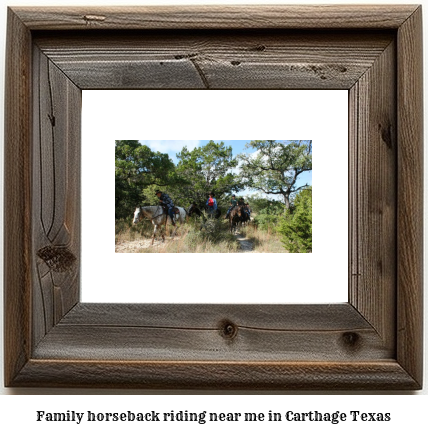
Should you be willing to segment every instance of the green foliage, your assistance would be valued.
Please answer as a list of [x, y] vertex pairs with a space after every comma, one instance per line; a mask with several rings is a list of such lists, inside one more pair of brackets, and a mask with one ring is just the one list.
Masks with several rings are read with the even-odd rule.
[[250, 203], [250, 207], [253, 212], [253, 224], [260, 230], [269, 231], [274, 232], [279, 221], [285, 210], [285, 205], [281, 202], [253, 195], [249, 199]]
[[282, 220], [277, 231], [282, 235], [282, 241], [286, 249], [291, 253], [307, 253], [312, 252], [312, 188], [304, 189], [296, 195], [293, 209], [287, 210], [285, 217]]
[[211, 141], [204, 146], [198, 147], [190, 151], [185, 146], [177, 156], [179, 160], [176, 170], [176, 174], [180, 178], [181, 183], [174, 186], [174, 193], [178, 200], [184, 201], [188, 204], [195, 202], [199, 207], [204, 208], [209, 192], [213, 192], [219, 205], [224, 205], [225, 201], [225, 195], [235, 190], [239, 190], [241, 186], [236, 176], [230, 172], [237, 166], [237, 159], [232, 157], [232, 147], [226, 147], [223, 142], [217, 143]]
[[286, 208], [290, 207], [290, 197], [303, 188], [303, 186], [296, 188], [297, 177], [303, 172], [312, 170], [312, 141], [287, 141], [283, 142], [272, 140], [255, 140], [246, 145], [247, 148], [251, 148], [257, 151], [251, 154], [241, 154], [239, 158], [241, 162], [241, 182], [248, 187], [262, 192], [266, 194], [276, 195], [284, 201]]
[[279, 201], [269, 199], [255, 195], [248, 198], [251, 203], [251, 207], [253, 211], [259, 214], [278, 215], [282, 215], [285, 211], [285, 207], [283, 203]]
[[116, 140], [115, 145], [115, 207], [116, 219], [128, 217], [132, 214], [136, 206], [142, 203], [146, 198], [145, 194], [143, 190], [150, 186], [158, 186], [167, 185], [174, 182], [174, 165], [167, 154], [163, 154], [159, 152], [154, 152], [147, 146], [143, 145], [137, 140]]
[[275, 231], [275, 229], [277, 225], [279, 220], [279, 215], [260, 214], [256, 216], [255, 215], [253, 222], [253, 223], [258, 229], [266, 231]]
[[232, 147], [226, 147], [223, 142], [217, 143], [211, 141], [204, 146], [196, 148], [190, 151], [185, 146], [177, 156], [180, 161], [176, 167], [167, 154], [152, 151], [148, 146], [142, 144], [137, 140], [116, 140], [115, 155], [115, 203], [116, 219], [130, 217], [136, 206], [141, 204], [150, 205], [158, 204], [158, 200], [154, 193], [157, 188], [168, 193], [176, 205], [188, 207], [193, 201], [203, 210], [210, 191], [214, 192], [219, 207], [227, 205], [226, 195], [241, 188], [236, 176], [231, 172], [237, 165], [237, 159], [232, 157]]

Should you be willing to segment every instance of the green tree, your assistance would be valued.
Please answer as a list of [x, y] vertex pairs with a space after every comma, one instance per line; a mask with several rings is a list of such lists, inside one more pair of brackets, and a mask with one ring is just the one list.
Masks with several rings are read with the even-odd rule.
[[129, 216], [133, 211], [136, 205], [140, 204], [145, 198], [144, 189], [151, 186], [165, 186], [174, 182], [174, 164], [167, 154], [163, 154], [159, 152], [154, 152], [147, 146], [142, 144], [137, 140], [116, 140], [115, 145], [115, 202], [116, 218], [123, 218]]
[[284, 202], [286, 209], [290, 209], [290, 202], [292, 195], [309, 186], [307, 185], [297, 187], [297, 182], [298, 176], [304, 172], [312, 170], [312, 141], [293, 141], [255, 140], [246, 145], [247, 148], [251, 148], [257, 151], [251, 154], [242, 154], [238, 157], [241, 163], [241, 180], [247, 187], [272, 195], [278, 195]]
[[190, 151], [185, 146], [177, 156], [179, 161], [176, 170], [176, 174], [180, 181], [174, 188], [176, 197], [188, 203], [195, 202], [199, 206], [203, 206], [206, 202], [208, 193], [212, 191], [215, 194], [217, 201], [221, 203], [225, 195], [233, 191], [237, 191], [241, 186], [236, 176], [231, 172], [238, 164], [236, 158], [233, 157], [231, 147], [226, 147], [223, 142], [217, 143], [211, 141], [204, 146], [198, 147]]
[[294, 202], [293, 207], [287, 210], [286, 214], [279, 226], [278, 231], [282, 236], [282, 241], [286, 249], [291, 253], [308, 253], [312, 251], [312, 188], [308, 188], [301, 191], [296, 195]]
[[281, 202], [273, 200], [256, 195], [249, 196], [249, 199], [251, 204], [251, 208], [254, 213], [254, 217], [253, 222], [257, 227], [258, 229], [267, 230], [271, 230], [275, 231], [279, 220], [284, 213], [285, 205]]

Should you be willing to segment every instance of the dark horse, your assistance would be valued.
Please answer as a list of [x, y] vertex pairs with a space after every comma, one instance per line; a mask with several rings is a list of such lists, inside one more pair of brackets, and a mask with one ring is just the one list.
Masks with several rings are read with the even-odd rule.
[[236, 229], [237, 224], [241, 221], [243, 212], [242, 207], [236, 206], [230, 211], [229, 216], [229, 218], [230, 232], [234, 232]]
[[245, 225], [243, 224], [251, 221], [250, 217], [245, 207], [241, 207], [241, 221], [242, 225]]
[[218, 207], [214, 214], [214, 217], [215, 219], [219, 219], [221, 215], [221, 212], [219, 208]]
[[[205, 218], [201, 210], [197, 206], [195, 202], [193, 202], [190, 206], [187, 211], [187, 213], [190, 217], [193, 215], [197, 215], [198, 217], [202, 217], [205, 221]], [[214, 215], [214, 216], [217, 220], [221, 215], [221, 211], [218, 209], [217, 209]]]
[[187, 210], [187, 213], [189, 217], [195, 215], [199, 217], [203, 217], [203, 215], [199, 208], [197, 206], [195, 202], [193, 202]]

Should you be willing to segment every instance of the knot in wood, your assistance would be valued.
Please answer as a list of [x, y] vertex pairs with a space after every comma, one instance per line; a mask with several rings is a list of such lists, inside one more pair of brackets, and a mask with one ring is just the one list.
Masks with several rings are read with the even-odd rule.
[[51, 271], [60, 272], [64, 272], [70, 269], [76, 260], [75, 256], [68, 248], [64, 247], [50, 246], [50, 245], [42, 248], [37, 251], [37, 256], [41, 258], [47, 265]]
[[382, 140], [390, 150], [393, 148], [393, 140], [392, 136], [393, 134], [392, 129], [392, 125], [388, 122], [387, 121], [385, 125], [379, 124], [378, 126], [381, 136]]
[[236, 336], [238, 331], [238, 327], [235, 324], [228, 320], [224, 320], [219, 324], [220, 334], [226, 339], [232, 339]]
[[106, 18], [105, 16], [95, 15], [85, 15], [83, 18], [83, 19], [87, 24], [90, 22], [102, 22], [106, 20]]
[[345, 347], [346, 349], [350, 350], [354, 350], [358, 349], [361, 343], [361, 341], [360, 337], [357, 333], [353, 332], [346, 332], [342, 334], [341, 339], [342, 343]]

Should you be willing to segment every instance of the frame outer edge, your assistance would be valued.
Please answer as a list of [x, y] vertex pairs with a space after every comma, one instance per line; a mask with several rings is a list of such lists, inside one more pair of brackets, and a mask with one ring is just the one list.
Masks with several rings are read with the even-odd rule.
[[[42, 22], [36, 27], [36, 18], [26, 21], [21, 14], [8, 8], [7, 47], [11, 47], [13, 38], [14, 50], [7, 50], [6, 68], [5, 111], [5, 212], [5, 260], [5, 384], [11, 385], [34, 364], [29, 360], [31, 331], [31, 221], [31, 110], [31, 28], [50, 28], [48, 24]], [[398, 293], [397, 358], [400, 367], [408, 373], [412, 380], [422, 385], [422, 277], [423, 239], [422, 235], [423, 201], [422, 163], [423, 153], [422, 108], [422, 14], [420, 6], [414, 13], [398, 30], [397, 40], [399, 53], [397, 61], [398, 85], [397, 103], [404, 108], [398, 112], [398, 189], [398, 252], [397, 289]], [[71, 24], [62, 22], [62, 30], [76, 28]], [[11, 83], [17, 84], [14, 88], [10, 88]]]
[[[255, 364], [242, 362], [194, 362], [190, 363], [164, 362], [127, 362], [125, 370], [115, 361], [94, 361], [90, 362], [71, 360], [30, 360], [17, 377], [16, 386], [30, 386], [122, 388], [129, 389], [139, 388], [152, 389], [227, 389], [244, 390], [248, 389], [271, 390], [352, 390], [391, 390], [399, 388], [403, 390], [411, 390], [415, 388], [415, 382], [400, 365], [393, 361], [363, 363], [356, 365], [352, 363], [332, 363], [327, 366], [323, 363], [288, 363], [276, 362]], [[210, 375], [205, 375], [209, 369]]]
[[31, 158], [30, 154], [31, 132], [31, 93], [30, 89], [31, 75], [31, 35], [29, 30], [12, 10], [8, 8], [6, 55], [5, 104], [4, 205], [4, 227], [8, 229], [4, 231], [4, 322], [5, 326], [4, 337], [4, 351], [5, 355], [4, 376], [5, 385], [10, 384], [29, 359], [30, 349], [31, 277], [31, 208], [30, 188], [31, 184]]
[[127, 6], [45, 7], [13, 7], [15, 11], [28, 28], [46, 30], [89, 29], [220, 29], [241, 28], [245, 29], [256, 28], [274, 29], [327, 28], [355, 28], [365, 29], [370, 28], [397, 29], [417, 9], [417, 5], [277, 5], [224, 5], [205, 5]]
[[423, 64], [422, 41], [422, 6], [398, 29], [398, 50], [397, 69], [398, 75], [397, 90], [398, 114], [398, 232], [397, 297], [397, 360], [422, 388], [423, 364], [423, 217]]

